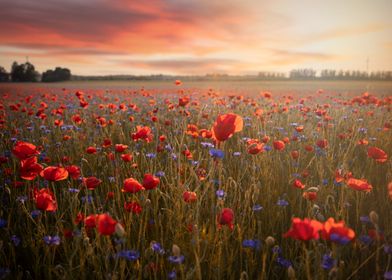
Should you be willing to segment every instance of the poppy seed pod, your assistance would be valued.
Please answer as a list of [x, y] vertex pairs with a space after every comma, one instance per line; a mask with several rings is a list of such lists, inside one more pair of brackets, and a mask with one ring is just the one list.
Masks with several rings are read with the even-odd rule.
[[181, 251], [179, 247], [179, 245], [178, 247], [175, 243], [174, 245], [173, 243], [172, 250], [173, 255], [177, 257], [181, 255]]
[[378, 214], [374, 211], [371, 211], [369, 214], [370, 221], [375, 225], [378, 224], [379, 218]]

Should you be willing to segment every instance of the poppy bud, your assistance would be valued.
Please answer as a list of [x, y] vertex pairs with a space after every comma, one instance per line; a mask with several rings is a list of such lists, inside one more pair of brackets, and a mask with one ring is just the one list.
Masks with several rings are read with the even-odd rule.
[[125, 231], [123, 227], [120, 223], [117, 223], [115, 227], [115, 233], [119, 236], [121, 237], [125, 235]]
[[370, 221], [375, 225], [378, 224], [379, 219], [378, 215], [375, 211], [371, 211], [369, 214]]
[[179, 245], [178, 247], [175, 243], [174, 245], [173, 243], [172, 250], [173, 255], [177, 257], [181, 255], [181, 251], [179, 247]]
[[297, 279], [296, 278], [295, 271], [293, 267], [291, 266], [289, 266], [287, 271], [288, 275], [288, 278], [291, 280]]
[[268, 236], [265, 240], [265, 242], [268, 247], [272, 247], [273, 246], [275, 242], [275, 238], [271, 236]]

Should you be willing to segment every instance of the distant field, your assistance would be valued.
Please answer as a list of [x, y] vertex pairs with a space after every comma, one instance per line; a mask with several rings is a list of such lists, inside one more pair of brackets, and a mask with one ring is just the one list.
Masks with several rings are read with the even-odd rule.
[[[261, 91], [270, 91], [274, 93], [285, 94], [299, 93], [302, 94], [312, 94], [318, 90], [323, 89], [328, 93], [336, 93], [344, 95], [351, 94], [357, 95], [364, 92], [369, 91], [378, 95], [392, 95], [392, 82], [372, 81], [184, 81], [183, 87], [189, 89], [206, 89], [210, 88], [228, 93], [240, 93], [245, 95], [258, 93]], [[17, 84], [22, 87], [27, 88], [36, 87], [59, 88], [86, 89], [139, 89], [143, 87], [147, 89], [169, 90], [175, 88], [172, 81], [69, 81], [71, 82], [47, 83], [29, 83]], [[0, 84], [0, 88], [8, 88], [11, 84]]]

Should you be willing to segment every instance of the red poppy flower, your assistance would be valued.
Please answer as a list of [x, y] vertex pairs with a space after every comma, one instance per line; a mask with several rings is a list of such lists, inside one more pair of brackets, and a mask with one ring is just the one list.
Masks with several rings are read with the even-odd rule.
[[367, 151], [369, 157], [370, 157], [376, 160], [376, 162], [381, 163], [383, 163], [387, 161], [388, 157], [386, 153], [383, 150], [376, 147], [369, 147]]
[[68, 171], [64, 168], [63, 167], [49, 166], [40, 172], [40, 176], [45, 178], [46, 180], [51, 181], [59, 181], [64, 180], [68, 178]]
[[54, 123], [55, 126], [62, 126], [64, 124], [63, 120], [55, 120]]
[[179, 80], [175, 80], [175, 85], [179, 86], [180, 85], [183, 83]]
[[74, 220], [74, 224], [77, 225], [84, 220], [84, 214], [82, 212], [78, 212], [78, 213], [75, 218]]
[[53, 194], [50, 189], [46, 188], [38, 190], [36, 188], [34, 191], [34, 197], [36, 204], [36, 206], [39, 210], [51, 212], [56, 211], [57, 207], [57, 203], [56, 202]]
[[183, 194], [183, 198], [186, 203], [191, 203], [197, 201], [197, 194], [194, 192], [189, 191], [185, 191]]
[[98, 150], [94, 147], [91, 146], [86, 149], [86, 153], [91, 154], [95, 154], [97, 151]]
[[292, 186], [299, 189], [304, 189], [305, 187], [305, 186], [300, 180], [296, 179], [293, 183], [293, 184]]
[[124, 208], [127, 212], [131, 212], [135, 214], [140, 214], [142, 212], [142, 208], [140, 204], [137, 202], [125, 202], [124, 204]]
[[190, 101], [190, 98], [186, 96], [179, 98], [179, 106], [183, 107], [187, 105]]
[[72, 179], [78, 179], [80, 177], [81, 173], [80, 168], [78, 166], [74, 165], [69, 165], [71, 166], [67, 166], [66, 169], [68, 171], [69, 175]]
[[72, 116], [72, 120], [75, 124], [79, 124], [78, 125], [82, 123], [83, 119], [81, 118], [79, 114], [74, 115]]
[[317, 199], [317, 192], [304, 192], [302, 196], [304, 197], [302, 198], [309, 200], [309, 201], [313, 201]]
[[23, 160], [21, 160], [21, 165], [19, 170], [21, 178], [27, 180], [34, 180], [43, 169], [43, 166], [38, 163], [37, 157], [34, 156]]
[[334, 218], [329, 218], [324, 224], [324, 226], [322, 230], [322, 238], [326, 240], [329, 240], [334, 241], [339, 243], [341, 242], [345, 243], [350, 241], [355, 238], [355, 233], [352, 229], [345, 226], [345, 221], [335, 222]]
[[253, 154], [254, 155], [258, 154], [262, 152], [264, 152], [264, 143], [254, 143], [249, 145], [247, 151], [249, 154]]
[[372, 189], [372, 185], [368, 184], [366, 180], [362, 180], [353, 178], [349, 178], [347, 181], [347, 185], [351, 188], [360, 191], [370, 192]]
[[132, 193], [136, 193], [144, 189], [143, 185], [139, 183], [136, 179], [133, 178], [129, 178], [124, 180], [123, 188], [123, 192]]
[[94, 214], [90, 214], [92, 215], [87, 216], [84, 220], [85, 227], [89, 229], [95, 228], [96, 227], [98, 215]]
[[309, 152], [313, 152], [314, 150], [313, 146], [309, 145], [306, 145], [305, 148], [305, 150]]
[[160, 180], [159, 178], [154, 176], [151, 174], [145, 174], [143, 180], [143, 187], [148, 190], [151, 190], [156, 188], [160, 182]]
[[323, 140], [318, 140], [316, 143], [317, 146], [322, 149], [326, 148], [328, 145], [328, 141], [325, 139], [321, 139]]
[[94, 190], [97, 186], [101, 184], [102, 181], [101, 180], [97, 178], [92, 176], [92, 177], [83, 178], [83, 182], [84, 186], [86, 186], [88, 190]]
[[226, 225], [232, 230], [234, 227], [233, 223], [234, 217], [234, 213], [232, 209], [228, 208], [223, 208], [221, 212], [218, 215], [217, 219], [219, 226]]
[[134, 157], [130, 154], [123, 154], [122, 153], [121, 158], [124, 162], [131, 162], [133, 158]]
[[215, 122], [212, 129], [213, 137], [214, 138], [218, 141], [224, 141], [231, 137], [235, 132], [240, 132], [243, 128], [243, 119], [239, 116], [235, 114], [229, 113], [231, 114], [227, 114], [219, 116]]
[[274, 141], [273, 144], [274, 149], [277, 150], [281, 151], [282, 150], [285, 148], [285, 143], [283, 141], [277, 140], [279, 141]]
[[125, 151], [128, 147], [127, 145], [120, 144], [116, 144], [115, 146], [115, 150], [116, 152], [120, 152], [120, 153]]
[[12, 152], [18, 159], [23, 160], [33, 156], [39, 155], [41, 153], [38, 151], [36, 146], [30, 143], [21, 141], [18, 141], [13, 148]]
[[187, 159], [192, 159], [193, 157], [192, 152], [189, 150], [187, 149], [183, 151], [182, 154], [186, 156]]
[[114, 233], [117, 222], [117, 221], [112, 218], [107, 214], [99, 214], [97, 218], [97, 224], [98, 232], [102, 235], [110, 235]]
[[104, 139], [102, 146], [103, 148], [107, 148], [111, 146], [112, 144], [112, 143], [111, 139]]
[[151, 132], [151, 128], [150, 128], [146, 126], [137, 126], [137, 132], [132, 134], [132, 138], [134, 141], [143, 140], [147, 142], [148, 143], [152, 141], [153, 135]]
[[306, 218], [303, 221], [299, 218], [293, 218], [291, 227], [288, 232], [287, 231], [284, 235], [285, 238], [290, 237], [294, 239], [299, 240], [305, 241], [313, 239], [319, 239], [319, 231], [323, 229], [323, 227], [322, 223], [318, 222], [317, 220], [313, 220]]
[[291, 150], [291, 155], [293, 159], [298, 159], [299, 157], [299, 152], [296, 150], [292, 151]]

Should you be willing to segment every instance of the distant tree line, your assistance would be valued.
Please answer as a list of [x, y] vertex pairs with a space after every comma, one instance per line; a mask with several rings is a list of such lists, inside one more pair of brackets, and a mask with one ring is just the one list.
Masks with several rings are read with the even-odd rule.
[[49, 82], [66, 81], [71, 79], [71, 72], [69, 69], [57, 67], [56, 66], [55, 70], [48, 70], [42, 74], [41, 82]]
[[40, 75], [35, 69], [34, 65], [29, 62], [20, 64], [13, 62], [10, 73], [5, 70], [5, 68], [0, 66], [0, 82], [54, 82], [71, 80], [140, 80], [144, 81], [155, 80], [169, 80], [179, 79], [191, 81], [201, 81], [224, 80], [232, 81], [243, 80], [250, 80], [254, 81], [261, 80], [369, 80], [392, 81], [392, 71], [378, 71], [370, 72], [355, 70], [356, 71], [323, 69], [319, 73], [315, 70], [311, 68], [294, 69], [289, 72], [288, 77], [285, 73], [279, 72], [268, 72], [266, 71], [260, 72], [256, 75], [232, 75], [216, 73], [203, 75], [184, 76], [162, 75], [163, 74], [142, 76], [130, 75], [89, 76], [73, 76], [70, 70], [66, 68], [57, 67], [53, 70], [48, 70]]
[[289, 78], [295, 80], [312, 80], [316, 79], [321, 80], [379, 80], [392, 81], [392, 71], [376, 71], [369, 73], [366, 71], [362, 71], [356, 70], [352, 71], [348, 70], [342, 70], [336, 71], [338, 70], [325, 69], [321, 70], [319, 76], [317, 76], [317, 71], [310, 68], [303, 69], [297, 69], [291, 70], [289, 74]]
[[36, 82], [40, 81], [45, 82], [49, 82], [66, 81], [71, 79], [71, 71], [66, 68], [56, 67], [55, 70], [49, 70], [45, 71], [42, 75], [36, 70], [34, 65], [27, 61], [27, 62], [20, 64], [13, 62], [10, 73], [7, 73], [4, 67], [0, 66], [0, 82]]

